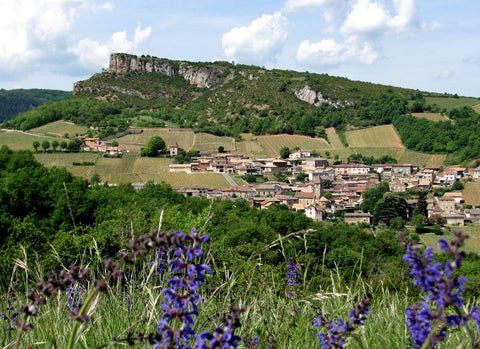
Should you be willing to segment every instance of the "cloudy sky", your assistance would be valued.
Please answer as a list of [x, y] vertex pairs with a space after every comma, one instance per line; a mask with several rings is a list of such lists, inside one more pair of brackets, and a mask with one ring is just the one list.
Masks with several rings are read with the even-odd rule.
[[352, 79], [429, 91], [455, 93], [466, 96], [480, 97], [480, 0], [254, 0], [48, 0], [0, 0], [0, 88], [48, 88], [71, 90], [74, 82], [85, 79], [107, 67], [109, 54], [114, 51], [191, 61], [205, 61], [224, 60], [273, 68], [323, 73]]

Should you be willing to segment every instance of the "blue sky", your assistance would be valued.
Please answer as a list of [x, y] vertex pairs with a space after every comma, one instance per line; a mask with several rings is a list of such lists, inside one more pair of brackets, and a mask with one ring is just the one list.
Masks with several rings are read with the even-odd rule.
[[315, 72], [365, 81], [435, 92], [457, 93], [466, 96], [480, 97], [480, 1], [454, 0], [262, 0], [251, 1], [177, 0], [1, 0], [0, 8], [0, 88], [49, 88], [71, 90], [74, 82], [85, 79], [107, 67], [109, 54], [114, 51], [149, 55], [177, 60], [198, 61], [224, 60], [273, 68]]

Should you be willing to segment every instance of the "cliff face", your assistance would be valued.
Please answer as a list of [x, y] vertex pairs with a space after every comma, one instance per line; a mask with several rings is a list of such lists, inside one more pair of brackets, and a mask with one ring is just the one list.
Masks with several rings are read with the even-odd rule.
[[124, 54], [111, 54], [108, 71], [118, 73], [124, 73], [129, 71], [150, 72], [157, 72], [172, 77], [176, 75], [181, 75], [192, 84], [202, 88], [210, 88], [219, 83], [222, 79], [221, 77], [225, 70], [224, 68], [212, 68], [198, 67], [181, 61], [176, 67], [169, 61], [158, 58], [141, 56], [142, 57]]

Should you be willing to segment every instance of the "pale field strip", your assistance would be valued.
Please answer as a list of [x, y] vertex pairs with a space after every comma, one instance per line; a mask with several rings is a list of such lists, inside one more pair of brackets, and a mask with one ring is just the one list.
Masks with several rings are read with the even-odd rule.
[[47, 135], [55, 135], [59, 137], [63, 138], [64, 134], [68, 133], [70, 138], [74, 137], [76, 134], [81, 135], [85, 134], [88, 130], [87, 126], [82, 126], [69, 122], [64, 121], [60, 120], [58, 121], [52, 122], [42, 126], [35, 128], [31, 129], [29, 132], [42, 134]]
[[241, 133], [242, 141], [236, 143], [237, 151], [239, 154], [255, 158], [256, 157], [266, 157], [269, 155], [265, 151], [263, 147], [259, 144], [255, 136], [251, 133]]
[[280, 135], [257, 136], [257, 140], [261, 147], [265, 149], [265, 151], [269, 156], [274, 157], [278, 157], [281, 148], [285, 146], [293, 150], [293, 148], [298, 147], [303, 150], [307, 150], [311, 151], [314, 150], [318, 151], [325, 150], [330, 150], [331, 146], [325, 139], [321, 138], [316, 138], [300, 135], [296, 135], [282, 134]]
[[[474, 225], [472, 226], [450, 226], [451, 231], [461, 231], [469, 235], [469, 237], [466, 241], [464, 247], [461, 249], [466, 252], [471, 252], [480, 253], [480, 225]], [[438, 250], [438, 239], [441, 238], [451, 241], [455, 238], [450, 232], [448, 232], [441, 236], [430, 234], [422, 234], [421, 237], [422, 242], [424, 242], [427, 247], [432, 247]]]
[[218, 147], [223, 146], [226, 152], [231, 152], [235, 151], [235, 142], [234, 138], [230, 137], [222, 137], [205, 133], [196, 133], [195, 136], [195, 142], [193, 146], [194, 150], [203, 151], [218, 152]]
[[145, 128], [142, 133], [134, 134], [129, 134], [119, 138], [118, 140], [120, 148], [134, 152], [140, 152], [140, 149], [143, 148], [150, 138], [154, 136], [160, 136], [165, 141], [167, 149], [175, 141], [183, 150], [189, 151], [193, 147], [195, 135], [192, 129], [183, 129], [161, 128]]
[[393, 125], [383, 125], [369, 128], [349, 131], [345, 132], [346, 136], [346, 140], [350, 147], [374, 147], [397, 148], [404, 148], [400, 138], [397, 133]]
[[[40, 134], [21, 131], [15, 130], [4, 130], [0, 130], [0, 145], [7, 145], [10, 149], [15, 150], [34, 150], [32, 145], [34, 141], [38, 141], [41, 144], [45, 140], [49, 141], [50, 143], [54, 140], [60, 143], [63, 139], [68, 142], [70, 140], [52, 136], [40, 135]], [[42, 149], [40, 146], [39, 148], [40, 152]]]
[[445, 121], [450, 121], [454, 124], [454, 120], [449, 119], [446, 115], [442, 115], [441, 113], [430, 113], [424, 112], [426, 113], [412, 113], [412, 116], [420, 118], [424, 118], [434, 122]]
[[476, 205], [480, 205], [480, 183], [468, 182], [466, 183], [465, 184], [464, 189], [462, 193], [466, 204]]
[[336, 149], [344, 149], [345, 147], [338, 135], [335, 129], [336, 128], [331, 127], [326, 129], [326, 133], [328, 137], [328, 139], [332, 147]]

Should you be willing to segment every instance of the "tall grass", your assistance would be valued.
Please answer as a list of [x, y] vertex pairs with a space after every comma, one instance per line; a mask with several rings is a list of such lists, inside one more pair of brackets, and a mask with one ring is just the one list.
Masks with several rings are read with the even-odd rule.
[[[393, 292], [387, 288], [370, 284], [367, 277], [358, 276], [355, 282], [347, 284], [338, 270], [331, 270], [329, 281], [322, 284], [321, 288], [312, 293], [308, 284], [307, 270], [312, 267], [324, 270], [324, 266], [301, 266], [300, 284], [293, 298], [286, 295], [286, 279], [281, 279], [271, 271], [260, 264], [248, 269], [238, 270], [242, 275], [229, 271], [217, 264], [212, 255], [207, 250], [202, 261], [212, 267], [212, 273], [199, 291], [202, 298], [194, 328], [195, 332], [211, 331], [220, 324], [220, 319], [230, 312], [231, 305], [244, 309], [241, 319], [242, 328], [237, 332], [244, 340], [240, 347], [254, 347], [252, 339], [258, 337], [260, 348], [318, 348], [318, 340], [311, 320], [321, 314], [330, 319], [340, 317], [347, 318], [350, 311], [359, 300], [372, 295], [370, 313], [364, 326], [356, 330], [347, 339], [347, 348], [409, 348], [409, 335], [405, 320], [405, 308], [417, 300], [412, 298], [410, 290], [404, 289]], [[17, 262], [12, 277], [11, 292], [0, 296], [0, 313], [6, 314], [0, 321], [0, 346], [6, 348], [64, 348], [68, 347], [69, 336], [78, 328], [78, 334], [75, 338], [75, 348], [97, 348], [127, 345], [127, 337], [133, 343], [140, 333], [154, 333], [162, 314], [161, 305], [165, 299], [164, 290], [171, 275], [157, 273], [158, 261], [153, 253], [145, 257], [140, 263], [124, 269], [124, 278], [109, 281], [106, 293], [95, 292], [93, 278], [100, 280], [106, 276], [99, 254], [94, 249], [90, 265], [93, 275], [88, 279], [75, 283], [75, 287], [82, 286], [79, 296], [85, 302], [88, 296], [93, 294], [91, 305], [88, 309], [89, 321], [80, 324], [70, 315], [71, 305], [69, 295], [63, 290], [48, 298], [46, 305], [40, 306], [38, 316], [28, 318], [34, 330], [22, 332], [22, 337], [18, 336], [18, 327], [12, 326], [14, 330], [7, 330], [7, 317], [12, 317], [13, 311], [7, 307], [12, 304], [16, 310], [28, 303], [25, 291], [44, 280], [43, 272], [38, 264], [25, 257]], [[470, 340], [464, 327], [455, 329], [439, 347], [446, 348], [457, 348], [470, 346]], [[13, 284], [15, 279], [24, 280], [28, 286], [22, 291]], [[281, 238], [269, 247], [283, 250]], [[238, 287], [239, 279], [246, 281], [246, 286]], [[19, 337], [22, 342], [15, 342]]]

